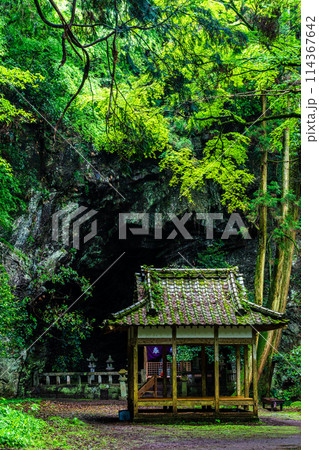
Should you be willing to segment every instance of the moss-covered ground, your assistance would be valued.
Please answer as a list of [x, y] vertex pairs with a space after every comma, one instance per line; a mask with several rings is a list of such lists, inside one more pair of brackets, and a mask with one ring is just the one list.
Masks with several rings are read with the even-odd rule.
[[[136, 424], [118, 421], [118, 410], [125, 409], [125, 403], [118, 401], [95, 401], [84, 400], [80, 401], [64, 400], [53, 401], [43, 400], [36, 402], [37, 407], [32, 407], [30, 402], [16, 403], [10, 403], [10, 407], [33, 416], [45, 422], [35, 434], [33, 438], [25, 448], [32, 450], [39, 449], [57, 450], [102, 449], [171, 449], [218, 448], [241, 449], [286, 448], [295, 449], [300, 448], [300, 411], [284, 408], [283, 412], [272, 412], [261, 409], [260, 414], [261, 419], [259, 423], [231, 423], [216, 424], [180, 423], [176, 424], [140, 423]], [[17, 448], [5, 446], [0, 449]]]

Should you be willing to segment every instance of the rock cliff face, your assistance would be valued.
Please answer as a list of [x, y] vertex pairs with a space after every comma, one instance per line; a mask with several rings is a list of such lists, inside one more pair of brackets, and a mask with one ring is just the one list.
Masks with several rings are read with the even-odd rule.
[[[93, 335], [84, 345], [84, 354], [94, 351], [99, 360], [100, 369], [104, 369], [106, 355], [111, 353], [118, 365], [125, 365], [126, 342], [124, 336], [118, 335], [104, 336], [99, 326], [109, 313], [129, 305], [132, 301], [134, 286], [134, 273], [144, 264], [160, 267], [175, 264], [187, 266], [194, 264], [198, 253], [203, 252], [213, 240], [207, 240], [203, 223], [195, 217], [195, 212], [222, 212], [227, 220], [227, 213], [220, 207], [219, 196], [215, 186], [209, 186], [196, 195], [192, 206], [179, 198], [179, 191], [169, 186], [169, 173], [159, 172], [156, 161], [148, 160], [133, 164], [109, 155], [100, 155], [90, 152], [90, 164], [68, 147], [58, 151], [52, 143], [34, 138], [21, 144], [20, 151], [26, 154], [38, 180], [38, 188], [30, 192], [27, 211], [16, 219], [12, 233], [9, 239], [11, 246], [1, 246], [1, 261], [9, 274], [16, 296], [36, 298], [45, 292], [46, 285], [34, 287], [32, 278], [39, 267], [49, 268], [53, 273], [60, 264], [69, 265], [93, 282], [100, 278], [95, 284], [93, 296], [89, 301], [80, 305], [87, 317], [96, 319]], [[244, 275], [248, 289], [252, 290], [256, 252], [256, 240], [252, 231], [252, 239], [247, 240], [234, 236], [224, 242], [227, 263], [238, 266]], [[143, 234], [134, 234], [128, 230], [125, 239], [119, 237], [119, 215], [125, 213], [150, 213], [150, 229]], [[72, 249], [75, 230], [72, 225], [80, 216], [76, 215], [69, 228], [69, 245], [63, 237], [67, 230], [67, 222], [62, 220], [80, 207], [87, 207], [86, 212], [94, 210], [96, 214], [89, 220], [83, 222], [79, 229], [79, 249]], [[23, 357], [16, 368], [11, 364], [17, 364], [8, 360], [1, 362], [6, 374], [2, 380], [2, 391], [14, 393], [17, 387], [17, 374], [22, 365]], [[288, 315], [293, 318], [292, 324], [284, 334], [283, 343], [289, 347], [295, 343], [300, 332], [298, 320], [298, 307], [293, 301], [288, 303]], [[177, 231], [175, 239], [168, 238], [175, 229], [170, 213], [182, 218], [185, 212], [192, 213], [185, 226], [189, 234], [188, 239]], [[31, 367], [39, 367], [45, 363], [45, 351], [36, 346], [30, 350], [27, 363]], [[58, 225], [58, 240], [52, 239], [52, 226], [54, 214], [63, 210]], [[215, 224], [214, 238], [219, 241], [227, 221], [220, 221]], [[154, 223], [155, 217], [162, 219], [162, 240], [155, 236]], [[96, 220], [96, 234], [85, 242], [94, 220]], [[293, 284], [290, 299], [298, 288]], [[140, 222], [129, 226], [140, 228]], [[300, 270], [297, 261], [294, 270]]]

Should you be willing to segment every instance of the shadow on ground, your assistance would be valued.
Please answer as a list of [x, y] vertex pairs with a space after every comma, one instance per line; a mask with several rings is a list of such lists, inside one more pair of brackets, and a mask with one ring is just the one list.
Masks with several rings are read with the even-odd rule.
[[[59, 417], [69, 419], [77, 418], [86, 423], [89, 428], [89, 432], [94, 436], [94, 445], [90, 446], [84, 441], [81, 449], [145, 449], [149, 450], [154, 449], [226, 449], [296, 449], [300, 449], [300, 412], [286, 410], [274, 412], [261, 409], [259, 415], [261, 419], [259, 423], [226, 424], [195, 423], [163, 424], [158, 423], [136, 424], [128, 422], [118, 422], [118, 411], [126, 408], [126, 402], [114, 400], [105, 401], [99, 400], [60, 400], [41, 401], [40, 416], [48, 420], [53, 417]], [[105, 446], [106, 438], [109, 443]]]

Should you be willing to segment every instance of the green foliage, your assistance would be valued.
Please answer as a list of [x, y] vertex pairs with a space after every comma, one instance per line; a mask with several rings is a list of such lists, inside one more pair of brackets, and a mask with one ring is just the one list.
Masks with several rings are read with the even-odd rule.
[[[30, 414], [20, 411], [9, 406], [5, 399], [0, 399], [0, 444], [1, 448], [21, 448], [28, 447], [35, 444], [37, 442], [39, 434], [44, 431], [47, 426], [43, 420], [35, 418]], [[33, 411], [39, 407], [36, 405], [31, 405], [30, 410]]]
[[[86, 340], [90, 335], [92, 331], [92, 326], [94, 321], [89, 321], [81, 311], [68, 311], [66, 304], [55, 308], [48, 305], [43, 316], [43, 320], [47, 327], [55, 323], [54, 329], [48, 334], [47, 345], [50, 350], [50, 361], [53, 371], [67, 371], [78, 366], [79, 362], [83, 359], [82, 346], [81, 348], [82, 341]], [[55, 344], [57, 338], [60, 344]]]
[[[177, 348], [177, 355], [176, 359], [178, 362], [183, 361], [192, 361], [199, 353], [202, 347], [196, 346], [179, 345]], [[172, 361], [172, 357], [173, 356], [169, 355], [167, 357], [168, 361]]]
[[83, 357], [81, 343], [88, 338], [92, 331], [94, 320], [87, 319], [81, 309], [72, 306], [74, 301], [80, 297], [86, 299], [92, 296], [92, 289], [89, 280], [84, 277], [79, 275], [75, 270], [70, 267], [61, 266], [54, 274], [50, 268], [39, 266], [33, 276], [32, 286], [35, 292], [45, 287], [44, 292], [38, 299], [34, 305], [35, 311], [41, 311], [41, 320], [38, 320], [38, 326], [42, 329], [49, 329], [45, 339], [50, 352], [50, 363], [53, 370], [62, 371], [66, 371], [77, 366]]
[[17, 210], [20, 204], [19, 200], [18, 195], [20, 191], [18, 184], [13, 174], [12, 169], [9, 163], [4, 159], [0, 155], [0, 208], [1, 212], [0, 217], [0, 230], [9, 228], [11, 224], [12, 220], [12, 213]]
[[[35, 88], [38, 87], [36, 83], [38, 79], [43, 79], [43, 77], [31, 74], [28, 70], [24, 71], [18, 68], [9, 69], [1, 65], [0, 66], [0, 86], [8, 89], [8, 90], [16, 88], [20, 90], [24, 90], [27, 84], [28, 84]], [[4, 94], [0, 92], [0, 123], [3, 122], [8, 125], [17, 119], [21, 122], [33, 122], [36, 120], [31, 113], [21, 108], [14, 105], [9, 99], [5, 98]], [[0, 63], [1, 61], [1, 52], [0, 54]]]
[[289, 353], [283, 355], [279, 353], [272, 359], [275, 363], [274, 387], [273, 387], [274, 395], [284, 399], [290, 402], [300, 400], [301, 396], [301, 346], [297, 346]]
[[[233, 363], [236, 361], [236, 352], [234, 346], [229, 346], [223, 345], [221, 349], [220, 359], [224, 361], [226, 364]], [[210, 363], [210, 364], [214, 363], [214, 346], [205, 346], [205, 351], [208, 363]]]
[[203, 252], [198, 254], [198, 257], [196, 263], [198, 267], [209, 268], [227, 268], [231, 267], [226, 260], [226, 252], [223, 250], [224, 246], [223, 242], [219, 241], [215, 241]]
[[[34, 75], [27, 69], [23, 70], [18, 67], [4, 67], [3, 57], [6, 53], [7, 47], [3, 43], [3, 29], [0, 34], [0, 126], [7, 128], [25, 123], [31, 123], [35, 121], [34, 115], [25, 109], [25, 104], [21, 108], [20, 103], [11, 99], [15, 96], [16, 90], [21, 91], [25, 90], [28, 85], [34, 89], [38, 87], [37, 82], [44, 78], [40, 75]], [[20, 185], [14, 174], [11, 166], [8, 161], [8, 157], [3, 157], [2, 153], [8, 153], [8, 148], [0, 149], [0, 208], [1, 212], [0, 219], [0, 229], [8, 229], [12, 222], [12, 213], [22, 207], [22, 203], [20, 198], [21, 192]], [[5, 21], [3, 17], [0, 17], [0, 26], [5, 27]], [[7, 130], [6, 135], [10, 134]]]
[[29, 299], [27, 298], [20, 300], [14, 297], [9, 281], [9, 277], [3, 266], [0, 266], [0, 347], [0, 357], [9, 356], [16, 356], [24, 349], [28, 341], [32, 335], [36, 326], [36, 321], [34, 317], [28, 313], [28, 305]]
[[294, 401], [296, 402], [292, 402], [290, 405], [290, 409], [291, 408], [301, 409], [301, 401]]
[[281, 213], [282, 205], [285, 201], [291, 206], [297, 205], [296, 206], [300, 207], [300, 203], [299, 194], [294, 191], [293, 189], [289, 190], [286, 196], [282, 195], [280, 184], [276, 181], [271, 181], [267, 188], [267, 193], [263, 195], [258, 191], [255, 192], [253, 197], [250, 202], [248, 219], [257, 226], [259, 216], [258, 214], [260, 206], [265, 205], [267, 206], [267, 210], [269, 214], [269, 218], [272, 222], [274, 224], [272, 232], [269, 237], [269, 239], [273, 239], [278, 242], [285, 236], [286, 236], [291, 229], [300, 230], [301, 224], [300, 217], [296, 220], [292, 213], [287, 213], [285, 220], [281, 220]]
[[[38, 288], [44, 285], [49, 281], [50, 287], [47, 288], [47, 292], [50, 294], [54, 294], [57, 290], [57, 289], [67, 285], [70, 282], [74, 283], [79, 286], [85, 297], [86, 298], [92, 296], [92, 288], [90, 283], [88, 279], [83, 276], [79, 276], [78, 272], [70, 267], [60, 266], [57, 272], [53, 273], [51, 269], [47, 267], [43, 267], [40, 265], [38, 265], [34, 279], [32, 283], [34, 289]], [[64, 297], [67, 300], [69, 297], [66, 293]]]
[[[201, 347], [197, 346], [179, 345], [177, 348], [177, 361], [192, 361], [196, 357], [200, 355]], [[223, 346], [223, 356], [226, 362], [228, 363], [236, 361], [236, 357], [235, 350], [232, 346]], [[214, 346], [206, 346], [205, 349], [207, 360], [209, 364], [214, 363]], [[169, 361], [172, 361], [172, 356], [168, 355], [167, 357]]]
[[[246, 191], [255, 178], [247, 164], [252, 136], [262, 137], [261, 125], [250, 126], [260, 115], [260, 92], [268, 89], [269, 114], [281, 114], [287, 111], [287, 94], [298, 80], [299, 36], [297, 30], [299, 4], [294, 0], [289, 0], [289, 13], [285, 6], [273, 0], [266, 5], [254, 0], [242, 7], [239, 1], [229, 3], [194, 0], [187, 3], [157, 0], [140, 3], [133, 0], [118, 1], [116, 9], [106, 2], [98, 5], [93, 0], [88, 0], [83, 4], [77, 4], [76, 20], [83, 24], [103, 23], [108, 30], [118, 27], [115, 41], [101, 42], [87, 48], [91, 62], [89, 79], [66, 113], [63, 121], [73, 136], [84, 138], [95, 150], [116, 153], [128, 160], [139, 160], [146, 157], [160, 157], [161, 169], [172, 173], [171, 184], [179, 186], [181, 196], [193, 202], [195, 191], [210, 183], [217, 184], [222, 192], [222, 202], [229, 210], [246, 209], [248, 204]], [[21, 1], [5, 0], [1, 47], [6, 67], [5, 78], [28, 94], [28, 100], [53, 122], [59, 117], [66, 104], [77, 90], [83, 75], [83, 62], [66, 42], [66, 60], [62, 65], [61, 30], [44, 26], [34, 7]], [[278, 151], [283, 127], [289, 122], [295, 131], [292, 138], [294, 148], [298, 149], [298, 120], [288, 118], [284, 121], [276, 121], [267, 144], [274, 153]], [[73, 32], [83, 44], [105, 37], [105, 27], [73, 27]], [[293, 91], [289, 96], [291, 112], [299, 112], [299, 95]], [[43, 11], [48, 20], [59, 21], [51, 6], [45, 3]], [[69, 4], [60, 4], [62, 12], [69, 18]], [[25, 20], [16, 24], [22, 7]], [[295, 29], [290, 29], [293, 16]], [[31, 64], [35, 75], [28, 72]], [[40, 83], [36, 93], [36, 81]]]
[[68, 419], [69, 423], [73, 424], [74, 425], [81, 426], [85, 426], [85, 423], [76, 417], [71, 418], [73, 419]]
[[223, 192], [222, 197], [222, 203], [228, 206], [229, 211], [236, 209], [247, 209], [247, 199], [245, 196], [245, 190], [248, 184], [252, 182], [254, 177], [242, 168], [237, 168], [244, 163], [246, 156], [246, 147], [249, 139], [237, 133], [229, 133], [219, 136], [207, 142], [206, 146], [203, 152], [204, 157], [200, 159], [188, 148], [184, 148], [178, 151], [172, 149], [167, 151], [163, 157], [161, 164], [161, 168], [171, 170], [173, 174], [171, 184], [175, 185], [181, 182], [181, 195], [186, 197], [191, 201], [191, 191], [203, 186], [205, 179], [212, 180], [220, 185]]
[[[95, 134], [95, 145], [98, 150], [105, 149], [112, 153], [115, 152], [128, 158], [137, 160], [146, 157], [154, 157], [155, 155], [164, 151], [168, 142], [168, 124], [160, 108], [156, 106], [156, 101], [163, 93], [155, 91], [154, 87], [145, 87], [145, 82], [147, 85], [147, 79], [140, 77], [138, 81], [133, 80], [125, 80], [125, 84], [117, 86], [121, 91], [122, 96], [118, 99], [109, 118], [106, 131], [104, 129]], [[108, 89], [104, 88], [96, 91], [96, 99], [102, 99], [97, 101], [97, 107], [96, 114], [101, 118], [107, 114], [108, 104]], [[76, 107], [85, 110], [90, 107], [91, 95], [87, 97], [83, 93], [75, 103]], [[79, 128], [86, 138], [92, 135], [92, 127], [88, 124], [84, 124]]]
[[[81, 347], [82, 342], [90, 336], [92, 329], [93, 321], [89, 321], [80, 309], [69, 308], [75, 298], [75, 286], [85, 299], [93, 294], [89, 281], [84, 277], [79, 276], [77, 272], [71, 268], [62, 267], [55, 273], [40, 266], [34, 275], [31, 284], [35, 292], [47, 285], [45, 292], [37, 299], [26, 297], [20, 299], [14, 296], [9, 277], [4, 268], [0, 265], [0, 335], [1, 345], [0, 356], [17, 356], [38, 336], [44, 331], [49, 330], [42, 338], [48, 347], [52, 347], [51, 355], [55, 370], [68, 370], [76, 365], [83, 357]], [[62, 304], [59, 297], [62, 296]]]
[[191, 361], [198, 355], [200, 351], [200, 347], [183, 345], [182, 346], [178, 346], [177, 351], [177, 361]]

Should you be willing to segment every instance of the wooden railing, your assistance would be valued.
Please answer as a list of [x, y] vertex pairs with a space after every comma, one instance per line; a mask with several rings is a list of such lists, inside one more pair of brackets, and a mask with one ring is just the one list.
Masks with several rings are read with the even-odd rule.
[[154, 388], [154, 398], [157, 398], [157, 381], [158, 375], [152, 375], [141, 387], [138, 391], [138, 398], [140, 398], [147, 392]]
[[[161, 376], [161, 375], [163, 371], [163, 363], [161, 362], [147, 362], [147, 377], [149, 377], [153, 375], [156, 375]], [[191, 372], [191, 362], [187, 361], [180, 361], [182, 362], [177, 362], [177, 374], [178, 376], [182, 375], [183, 372]], [[172, 368], [172, 364], [171, 362], [167, 362], [167, 376], [170, 377], [171, 372]]]

